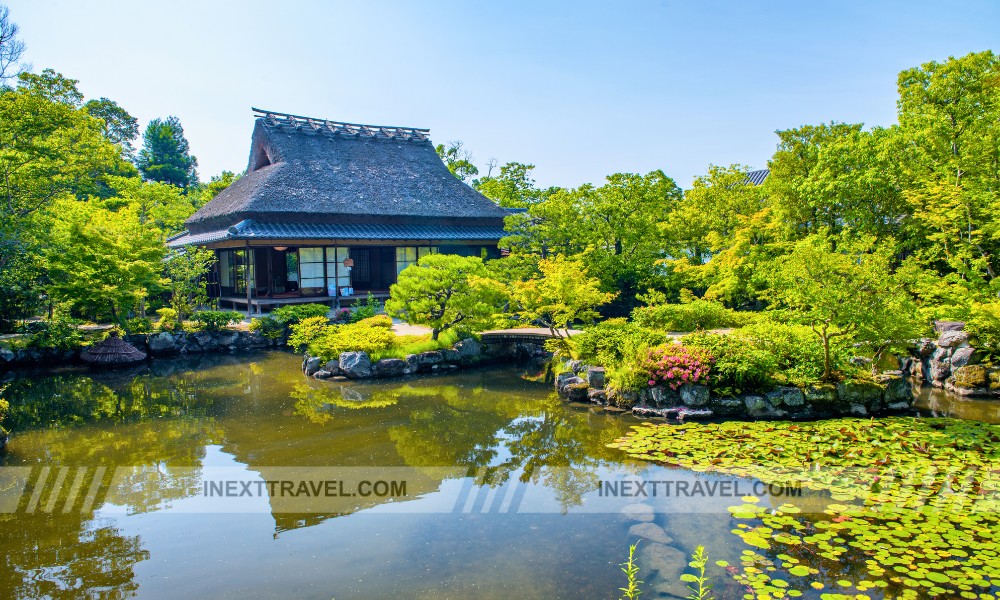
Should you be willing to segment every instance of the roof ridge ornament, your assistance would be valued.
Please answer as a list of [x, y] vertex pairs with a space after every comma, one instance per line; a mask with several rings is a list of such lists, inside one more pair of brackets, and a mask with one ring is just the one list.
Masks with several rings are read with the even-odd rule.
[[271, 127], [291, 126], [294, 130], [301, 130], [305, 128], [319, 133], [325, 130], [336, 135], [350, 135], [356, 137], [365, 137], [414, 141], [424, 141], [428, 139], [429, 129], [398, 126], [370, 125], [341, 122], [318, 118], [295, 115], [256, 108], [252, 107], [255, 118], [261, 119], [264, 124]]

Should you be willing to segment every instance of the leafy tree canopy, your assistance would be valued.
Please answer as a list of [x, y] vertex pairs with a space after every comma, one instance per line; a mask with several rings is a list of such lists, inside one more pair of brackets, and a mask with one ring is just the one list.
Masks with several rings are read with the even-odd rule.
[[145, 131], [143, 139], [143, 147], [140, 151], [136, 163], [144, 179], [175, 185], [185, 189], [198, 183], [196, 168], [197, 164], [196, 158], [190, 155], [188, 142], [184, 135], [183, 129], [178, 118], [173, 115], [163, 120], [155, 119], [150, 122]]

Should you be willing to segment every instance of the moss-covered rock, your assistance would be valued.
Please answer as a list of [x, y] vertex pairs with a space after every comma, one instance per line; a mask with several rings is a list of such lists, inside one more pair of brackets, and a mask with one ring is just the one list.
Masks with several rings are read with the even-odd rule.
[[967, 389], [986, 388], [990, 380], [988, 376], [987, 369], [981, 365], [967, 365], [954, 370], [952, 376], [953, 380], [952, 382], [955, 387]]

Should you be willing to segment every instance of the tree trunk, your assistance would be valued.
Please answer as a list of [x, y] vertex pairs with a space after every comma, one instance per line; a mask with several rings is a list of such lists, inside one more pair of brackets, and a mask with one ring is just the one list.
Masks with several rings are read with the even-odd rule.
[[433, 330], [432, 328], [432, 335], [431, 339], [437, 342], [440, 331], [438, 329], [434, 328]]
[[830, 354], [830, 338], [825, 331], [821, 336], [824, 349], [824, 371], [821, 379], [824, 381], [830, 381], [832, 374]]

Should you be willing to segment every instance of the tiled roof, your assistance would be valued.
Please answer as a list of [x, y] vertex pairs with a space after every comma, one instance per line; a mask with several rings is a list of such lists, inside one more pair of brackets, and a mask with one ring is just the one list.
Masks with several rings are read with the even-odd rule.
[[769, 174], [769, 169], [762, 169], [748, 172], [746, 177], [747, 183], [755, 185], [761, 185], [768, 176]]
[[177, 247], [194, 244], [203, 244], [227, 240], [345, 240], [370, 240], [375, 241], [396, 240], [435, 241], [458, 240], [478, 240], [495, 242], [506, 234], [502, 227], [443, 225], [406, 224], [296, 223], [261, 223], [251, 220], [245, 220], [229, 228], [200, 233], [185, 233], [168, 240], [168, 246]]

